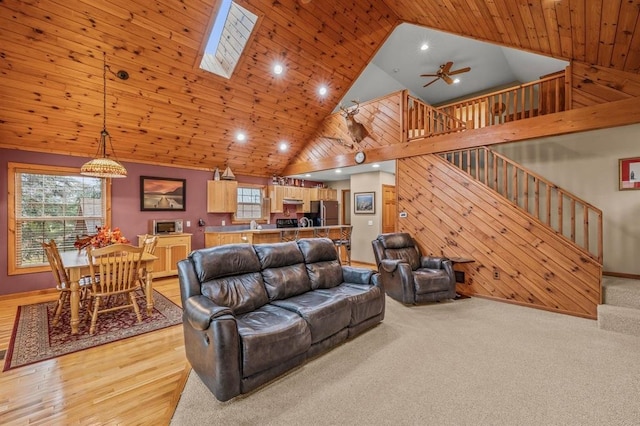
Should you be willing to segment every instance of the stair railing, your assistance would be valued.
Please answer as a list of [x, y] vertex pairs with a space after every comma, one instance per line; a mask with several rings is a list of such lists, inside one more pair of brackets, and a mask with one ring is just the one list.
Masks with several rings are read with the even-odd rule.
[[405, 119], [404, 128], [406, 132], [406, 140], [409, 141], [426, 138], [438, 135], [462, 131], [466, 128], [466, 124], [461, 120], [435, 108], [410, 95], [405, 94]]
[[487, 147], [473, 148], [446, 152], [439, 154], [446, 160], [496, 192], [574, 244], [602, 264], [603, 258], [602, 211], [576, 196]]

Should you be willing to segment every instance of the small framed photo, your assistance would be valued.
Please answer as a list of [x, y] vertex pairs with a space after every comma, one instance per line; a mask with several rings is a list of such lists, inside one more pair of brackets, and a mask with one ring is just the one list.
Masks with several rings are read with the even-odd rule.
[[623, 190], [640, 189], [640, 157], [633, 158], [619, 159], [619, 189]]
[[375, 214], [375, 192], [360, 192], [358, 193], [354, 193], [354, 214]]
[[141, 211], [185, 211], [186, 193], [186, 179], [181, 179], [143, 176], [142, 176], [140, 178], [140, 205]]

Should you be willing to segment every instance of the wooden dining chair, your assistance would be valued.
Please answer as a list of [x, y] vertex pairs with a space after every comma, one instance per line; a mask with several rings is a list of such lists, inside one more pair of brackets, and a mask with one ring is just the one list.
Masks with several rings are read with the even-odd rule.
[[[133, 308], [139, 323], [142, 319], [135, 294], [139, 286], [138, 276], [140, 271], [141, 259], [144, 247], [137, 247], [125, 244], [114, 244], [102, 248], [94, 249], [87, 247], [87, 253], [92, 277], [96, 277], [99, 279], [92, 279], [92, 286], [87, 313], [91, 312], [90, 334], [94, 335], [98, 316], [101, 313], [122, 309]], [[107, 304], [106, 300], [113, 296], [113, 304]], [[120, 295], [124, 295], [125, 299], [121, 305], [117, 302], [121, 300]]]
[[330, 234], [330, 228], [324, 227], [315, 227], [314, 230], [314, 238], [329, 238]]
[[[53, 325], [57, 325], [60, 319], [63, 307], [69, 303], [70, 293], [71, 293], [70, 282], [67, 271], [62, 261], [57, 245], [53, 239], [48, 243], [41, 243], [56, 281], [56, 288], [60, 293], [57, 303], [53, 321]], [[84, 277], [79, 281], [80, 293], [80, 302], [82, 303], [86, 298], [92, 284], [89, 277]]]
[[[140, 245], [143, 249], [144, 253], [154, 254], [157, 245], [160, 238], [157, 235], [147, 234], [140, 240]], [[145, 287], [146, 281], [147, 271], [145, 266], [143, 265], [139, 273], [139, 280], [141, 285]]]

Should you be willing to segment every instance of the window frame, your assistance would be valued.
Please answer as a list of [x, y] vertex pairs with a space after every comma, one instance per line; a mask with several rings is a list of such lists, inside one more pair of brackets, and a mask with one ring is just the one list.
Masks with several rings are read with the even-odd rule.
[[[80, 168], [76, 167], [69, 167], [9, 162], [7, 168], [8, 177], [7, 181], [8, 187], [7, 207], [8, 225], [7, 253], [8, 257], [7, 271], [8, 275], [18, 275], [50, 271], [50, 265], [46, 264], [30, 266], [18, 266], [15, 249], [17, 245], [16, 237], [17, 235], [17, 217], [16, 208], [18, 207], [17, 196], [16, 176], [20, 173], [62, 176], [80, 176]], [[105, 200], [105, 210], [104, 214], [105, 226], [111, 227], [111, 179], [106, 179], [103, 183], [103, 196]]]
[[266, 208], [266, 195], [267, 187], [264, 185], [242, 183], [238, 183], [238, 184], [236, 191], [236, 202], [238, 195], [238, 191], [242, 188], [247, 188], [256, 189], [260, 190], [261, 194], [261, 217], [248, 219], [238, 217], [238, 208], [240, 204], [237, 202], [236, 209], [233, 213], [232, 223], [237, 224], [242, 224], [249, 223], [254, 220], [258, 223], [267, 223], [269, 214]]

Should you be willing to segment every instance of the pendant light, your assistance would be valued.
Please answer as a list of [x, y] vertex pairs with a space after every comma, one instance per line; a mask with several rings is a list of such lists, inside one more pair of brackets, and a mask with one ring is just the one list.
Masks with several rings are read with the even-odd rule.
[[107, 138], [109, 141], [109, 145], [115, 158], [115, 152], [112, 145], [111, 137], [106, 128], [106, 115], [107, 109], [106, 102], [106, 72], [107, 68], [106, 61], [106, 52], [103, 52], [103, 128], [100, 135], [100, 141], [96, 158], [84, 164], [81, 168], [81, 175], [103, 178], [123, 178], [127, 176], [127, 171], [124, 166], [117, 161], [108, 158], [107, 151]]

